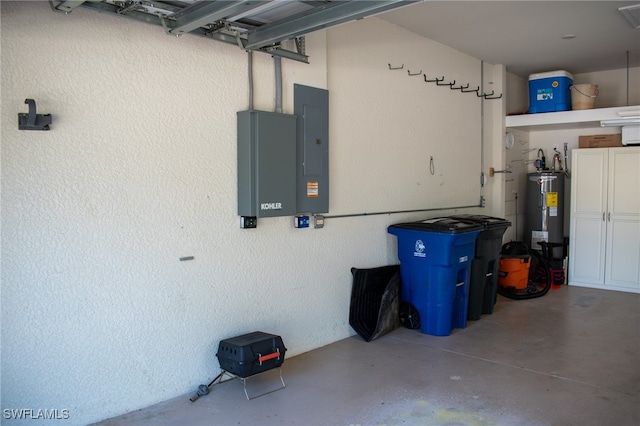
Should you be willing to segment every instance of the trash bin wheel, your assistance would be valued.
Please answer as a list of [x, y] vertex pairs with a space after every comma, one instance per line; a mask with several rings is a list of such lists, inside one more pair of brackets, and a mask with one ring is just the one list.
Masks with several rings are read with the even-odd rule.
[[418, 311], [411, 303], [405, 302], [401, 302], [399, 309], [399, 318], [401, 323], [405, 328], [412, 329], [420, 329], [420, 315]]

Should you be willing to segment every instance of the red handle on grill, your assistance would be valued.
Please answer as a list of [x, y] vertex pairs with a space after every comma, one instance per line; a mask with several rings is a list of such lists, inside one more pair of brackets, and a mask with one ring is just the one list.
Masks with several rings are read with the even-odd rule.
[[277, 351], [273, 353], [267, 355], [261, 356], [259, 356], [258, 361], [261, 363], [268, 360], [281, 357], [280, 356], [280, 353], [278, 348]]

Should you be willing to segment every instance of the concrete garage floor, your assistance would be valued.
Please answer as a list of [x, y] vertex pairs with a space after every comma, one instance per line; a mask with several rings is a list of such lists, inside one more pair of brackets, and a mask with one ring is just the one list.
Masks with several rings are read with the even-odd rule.
[[[355, 336], [286, 360], [282, 368], [286, 388], [247, 402], [240, 381], [232, 380], [213, 387], [212, 392], [193, 403], [189, 401], [190, 394], [99, 423], [103, 425], [423, 425], [640, 425], [640, 295], [584, 288], [563, 286], [538, 299], [519, 301], [499, 297], [492, 315], [486, 315], [445, 337], [436, 337], [401, 328], [369, 343]], [[280, 384], [276, 369], [248, 379], [249, 394]]]

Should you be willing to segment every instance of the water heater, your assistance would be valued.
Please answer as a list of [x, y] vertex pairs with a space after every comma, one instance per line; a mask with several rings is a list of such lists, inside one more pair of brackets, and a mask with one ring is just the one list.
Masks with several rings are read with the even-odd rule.
[[540, 250], [541, 247], [538, 242], [543, 241], [554, 243], [563, 243], [564, 235], [564, 185], [565, 175], [561, 172], [540, 172], [528, 174], [526, 208], [527, 218], [525, 232], [525, 242], [533, 249]]

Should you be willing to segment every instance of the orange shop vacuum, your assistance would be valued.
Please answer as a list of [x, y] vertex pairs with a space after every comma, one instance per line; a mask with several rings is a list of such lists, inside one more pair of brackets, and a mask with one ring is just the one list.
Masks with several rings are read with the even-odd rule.
[[547, 261], [536, 250], [530, 250], [526, 244], [521, 242], [509, 242], [502, 246], [499, 270], [497, 293], [508, 298], [519, 300], [530, 299], [543, 296], [551, 289], [552, 279]]

